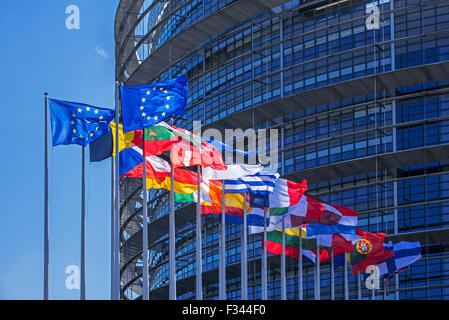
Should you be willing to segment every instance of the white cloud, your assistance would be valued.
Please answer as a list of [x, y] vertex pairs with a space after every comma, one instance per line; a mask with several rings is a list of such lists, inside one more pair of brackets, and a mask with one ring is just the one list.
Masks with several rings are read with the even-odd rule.
[[97, 46], [95, 49], [96, 53], [101, 56], [107, 59], [109, 56], [108, 52], [102, 47], [103, 46], [98, 45]]

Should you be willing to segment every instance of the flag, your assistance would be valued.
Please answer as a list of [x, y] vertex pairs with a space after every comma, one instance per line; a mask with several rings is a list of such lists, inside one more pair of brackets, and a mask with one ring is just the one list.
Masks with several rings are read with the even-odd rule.
[[[171, 190], [171, 168], [169, 163], [163, 159], [157, 156], [146, 156], [146, 175], [147, 189], [160, 189]], [[186, 169], [174, 168], [174, 193], [188, 195], [190, 196], [177, 196], [179, 203], [182, 197], [184, 203], [193, 199], [192, 193], [198, 190], [198, 186], [197, 173]], [[121, 151], [133, 150], [136, 157], [131, 159], [125, 159], [128, 163], [132, 161], [133, 165], [139, 163], [123, 175], [134, 178], [142, 178], [143, 176], [142, 149], [135, 147], [134, 148]]]
[[230, 156], [228, 160], [228, 158], [226, 158], [226, 162], [229, 163], [234, 163], [234, 154], [243, 156], [244, 159], [253, 160], [255, 157], [255, 152], [253, 151], [244, 151], [237, 149], [235, 149], [227, 145], [220, 141], [210, 138], [205, 140], [220, 152], [225, 154], [225, 156]]
[[279, 178], [279, 174], [277, 173], [266, 170], [263, 170], [253, 175], [240, 177], [241, 178], [230, 180], [224, 180], [224, 187], [226, 193], [249, 193], [263, 195], [272, 194], [275, 185], [275, 181]]
[[[123, 124], [119, 123], [119, 152], [125, 149], [143, 145], [143, 130], [137, 130], [124, 133], [123, 128]], [[116, 126], [115, 122], [111, 122], [110, 124], [112, 137], [113, 141], [113, 145], [112, 156], [116, 156], [116, 149], [115, 145], [116, 141]]]
[[207, 167], [202, 170], [204, 180], [218, 180], [233, 179], [237, 179], [245, 176], [252, 175], [256, 174], [262, 170], [263, 170], [263, 166], [258, 164], [254, 165], [246, 164], [232, 164], [227, 166], [226, 170], [216, 170], [210, 167]]
[[[101, 161], [107, 158], [115, 155], [116, 147], [115, 148], [116, 132], [116, 127], [115, 122], [110, 122], [110, 126], [111, 130], [109, 132], [90, 144], [90, 155], [91, 153], [90, 161], [93, 162]], [[125, 149], [130, 148], [136, 146], [141, 146], [143, 143], [143, 130], [139, 130], [123, 133], [123, 125], [119, 123], [119, 153]]]
[[384, 249], [383, 243], [386, 234], [382, 233], [373, 234], [375, 233], [366, 232], [360, 229], [356, 229], [356, 234], [362, 237], [354, 243], [354, 250], [350, 254], [350, 259], [352, 267], [352, 274], [355, 275], [359, 272], [363, 274], [368, 266], [377, 264], [379, 262], [387, 259], [395, 255], [393, 251]]
[[89, 105], [80, 103], [49, 99], [49, 103], [51, 114], [52, 140], [53, 146], [62, 145], [77, 144], [85, 147], [91, 142], [96, 140], [103, 135], [109, 133], [109, 122], [115, 117], [115, 111], [109, 109], [99, 108]]
[[[226, 168], [221, 153], [201, 137], [183, 129], [171, 126], [162, 121], [159, 125], [171, 132], [171, 136], [164, 130], [164, 135], [170, 140], [164, 151], [170, 150], [170, 154], [171, 162], [173, 167], [186, 167], [195, 166], [210, 167], [217, 170], [225, 170]], [[175, 143], [171, 143], [172, 140]]]
[[173, 144], [181, 140], [182, 139], [177, 137], [164, 125], [159, 124], [154, 126], [144, 129], [144, 138], [145, 152], [145, 156], [158, 155], [162, 154], [164, 151], [168, 151], [172, 148]]
[[138, 86], [120, 86], [124, 131], [127, 132], [152, 126], [174, 115], [184, 115], [187, 98], [188, 80], [183, 77], [179, 77], [168, 81]]
[[97, 139], [95, 141], [91, 142], [89, 146], [90, 156], [90, 162], [100, 162], [110, 157], [111, 157], [113, 149], [113, 140], [111, 132], [106, 134], [101, 136]]
[[[299, 226], [303, 224], [315, 224], [328, 225], [326, 226], [334, 225], [334, 227], [326, 227], [329, 229], [326, 233], [332, 233], [332, 228], [338, 233], [345, 233], [345, 227], [353, 227], [357, 225], [357, 212], [347, 207], [331, 205], [326, 203], [321, 200], [308, 195], [304, 195], [297, 204], [289, 209], [289, 214], [290, 212], [292, 226]], [[326, 228], [323, 225], [322, 231]]]
[[307, 189], [307, 182], [308, 181], [304, 180], [300, 183], [296, 183], [288, 180], [282, 179], [277, 179], [275, 185], [273, 192], [269, 197], [269, 204], [270, 208], [275, 208], [288, 207], [297, 204], [300, 199], [304, 193]]
[[421, 252], [422, 248], [419, 242], [408, 242], [402, 241], [393, 245], [391, 241], [387, 244], [384, 243], [384, 249], [390, 251], [394, 251], [394, 256], [387, 259], [376, 264], [379, 269], [379, 275], [381, 275], [393, 273], [405, 268], [419, 260], [421, 257]]

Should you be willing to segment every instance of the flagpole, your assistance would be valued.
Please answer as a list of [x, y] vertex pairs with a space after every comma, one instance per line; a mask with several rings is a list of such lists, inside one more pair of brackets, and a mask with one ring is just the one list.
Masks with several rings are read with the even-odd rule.
[[202, 251], [201, 240], [202, 236], [201, 223], [201, 166], [198, 166], [197, 169], [198, 196], [196, 207], [196, 266], [196, 300], [202, 300]]
[[48, 93], [44, 93], [45, 99], [45, 103], [44, 138], [45, 143], [44, 150], [44, 181], [45, 179], [44, 186], [44, 291], [43, 296], [44, 300], [49, 300], [49, 200], [48, 191], [49, 187], [48, 170]]
[[298, 265], [299, 271], [298, 269], [299, 277], [299, 282], [298, 286], [299, 294], [299, 300], [303, 300], [303, 269], [302, 250], [302, 229], [300, 225], [299, 232], [300, 230], [299, 236], [300, 234], [299, 241], [299, 247], [300, 249], [299, 254]]
[[267, 219], [267, 214], [265, 206], [263, 209], [264, 211], [264, 222], [263, 241], [262, 262], [261, 274], [262, 288], [262, 300], [268, 300], [267, 291], [267, 243], [266, 239], [267, 235], [266, 223]]
[[148, 267], [148, 197], [146, 177], [147, 177], [146, 163], [145, 150], [145, 143], [143, 143], [143, 175], [142, 179], [143, 199], [143, 205], [142, 210], [143, 214], [142, 225], [142, 258], [143, 262], [142, 277], [142, 300], [149, 300], [149, 290]]
[[335, 248], [331, 247], [331, 300], [335, 300], [335, 284], [334, 279], [335, 281], [334, 270], [334, 249]]
[[349, 300], [349, 296], [348, 281], [348, 263], [349, 253], [346, 252], [345, 254], [344, 265], [344, 294], [345, 300]]
[[242, 228], [241, 251], [241, 300], [247, 300], [248, 298], [247, 281], [247, 222], [246, 201], [246, 197], [247, 193], [244, 193], [244, 204], [243, 223]]
[[317, 265], [317, 300], [320, 300], [320, 249], [319, 238], [317, 238]]
[[86, 288], [85, 271], [86, 267], [85, 254], [85, 230], [86, 220], [85, 222], [86, 214], [86, 209], [85, 198], [86, 200], [85, 191], [85, 187], [86, 165], [86, 158], [85, 145], [82, 148], [82, 186], [81, 217], [81, 274], [80, 299], [85, 301], [86, 297]]
[[281, 266], [281, 300], [286, 300], [286, 275], [285, 246], [285, 215], [283, 215], [282, 218], [282, 245]]
[[120, 83], [116, 80], [116, 108], [115, 121], [116, 125], [115, 150], [115, 205], [114, 221], [115, 219], [114, 228], [115, 228], [114, 233], [115, 240], [114, 245], [114, 250], [115, 252], [114, 257], [115, 261], [114, 262], [115, 268], [114, 281], [115, 285], [114, 300], [120, 300], [121, 296], [121, 290], [120, 267], [120, 167], [119, 130], [119, 119], [121, 103], [120, 96]]
[[115, 239], [115, 221], [114, 217], [115, 207], [115, 178], [114, 161], [114, 157], [111, 157], [111, 300], [115, 300], [115, 253], [114, 249]]
[[361, 300], [362, 299], [361, 288], [361, 275], [359, 270], [357, 273], [358, 290], [358, 300]]
[[222, 211], [221, 218], [220, 231], [219, 235], [220, 237], [219, 260], [220, 258], [219, 265], [219, 296], [220, 300], [226, 300], [226, 267], [225, 260], [226, 262], [225, 251], [226, 240], [225, 235], [225, 212], [226, 208], [225, 197], [225, 184], [223, 180], [222, 189]]
[[169, 300], [177, 300], [176, 291], [176, 273], [175, 246], [176, 248], [175, 241], [175, 231], [174, 198], [174, 169], [171, 165], [171, 186], [169, 200], [169, 205], [170, 209], [169, 216]]

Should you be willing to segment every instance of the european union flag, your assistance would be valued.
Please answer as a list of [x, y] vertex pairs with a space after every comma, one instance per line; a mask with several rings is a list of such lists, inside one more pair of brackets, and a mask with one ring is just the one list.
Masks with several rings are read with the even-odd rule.
[[76, 144], [83, 146], [87, 146], [91, 142], [97, 139], [110, 131], [109, 122], [114, 119], [115, 111], [110, 109], [99, 108], [86, 104], [49, 99], [49, 103], [51, 114], [52, 138], [53, 146], [61, 145]]
[[188, 80], [182, 76], [168, 81], [139, 86], [126, 86], [120, 87], [121, 94], [123, 121], [123, 126], [124, 132], [132, 131], [152, 126], [174, 115], [184, 115], [187, 98], [187, 94]]

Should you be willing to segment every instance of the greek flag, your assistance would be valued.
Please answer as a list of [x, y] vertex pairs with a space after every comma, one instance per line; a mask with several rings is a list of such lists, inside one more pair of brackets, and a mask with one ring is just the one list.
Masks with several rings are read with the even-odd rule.
[[226, 193], [248, 193], [253, 194], [264, 195], [272, 193], [275, 185], [275, 181], [279, 178], [279, 174], [275, 172], [266, 170], [263, 170], [258, 173], [254, 175], [245, 176], [238, 179], [228, 180], [224, 180], [224, 188]]

